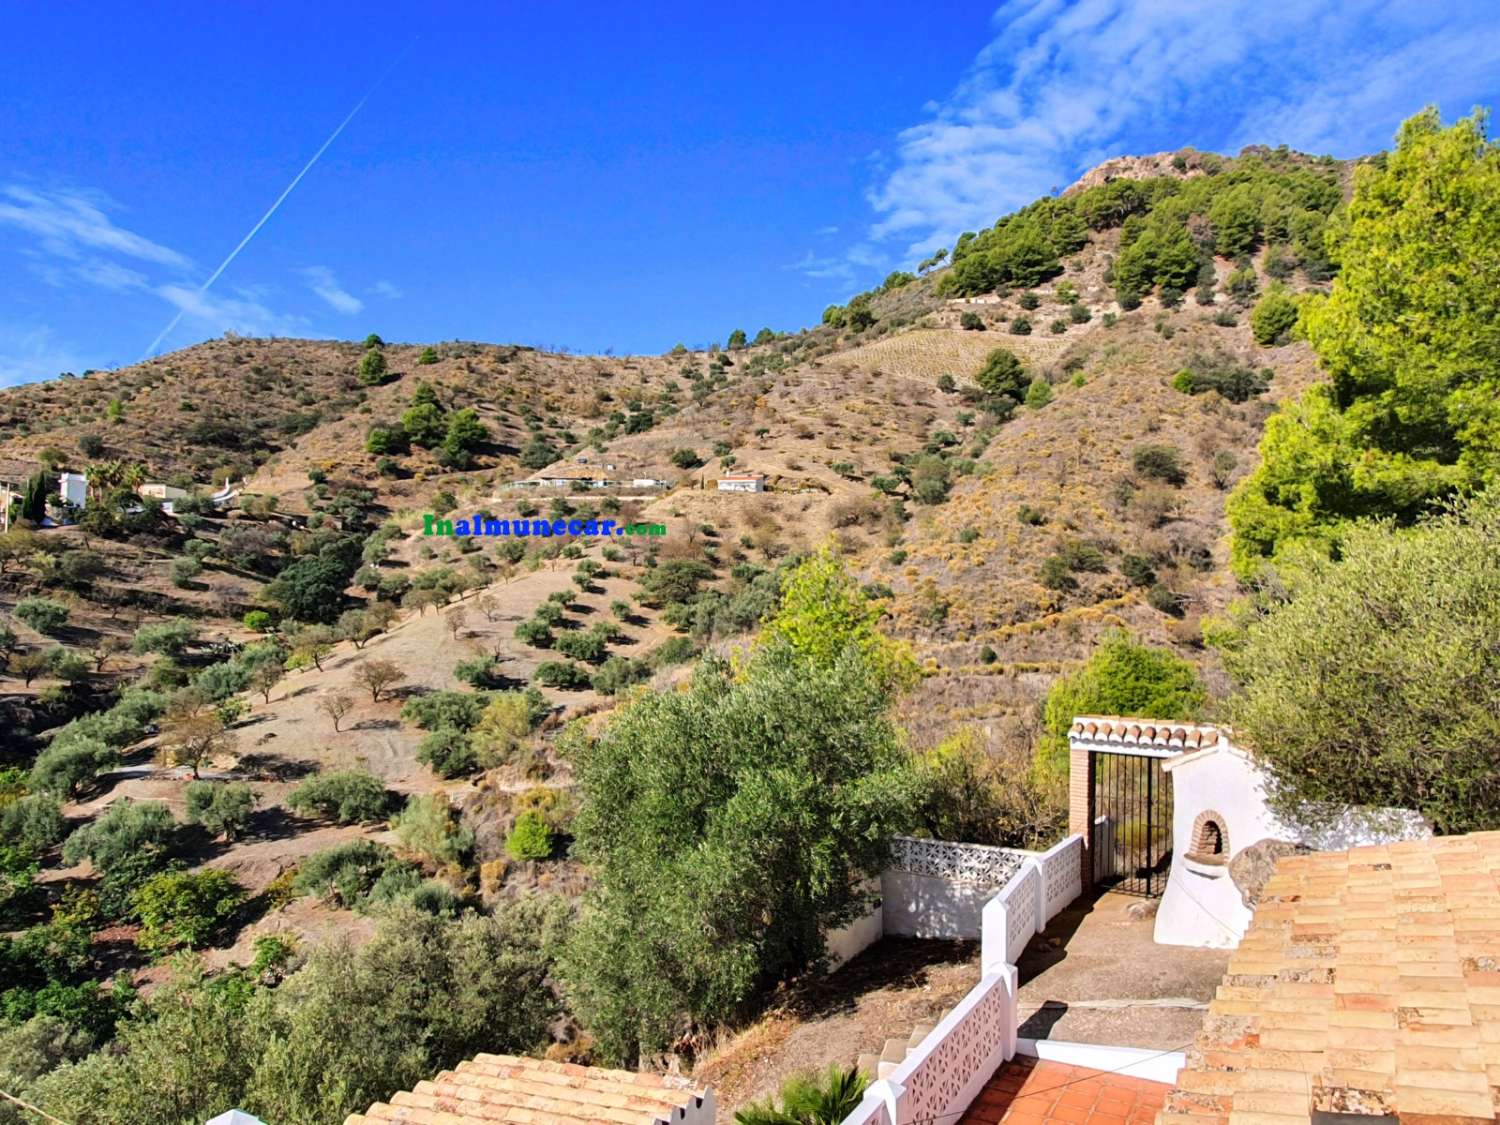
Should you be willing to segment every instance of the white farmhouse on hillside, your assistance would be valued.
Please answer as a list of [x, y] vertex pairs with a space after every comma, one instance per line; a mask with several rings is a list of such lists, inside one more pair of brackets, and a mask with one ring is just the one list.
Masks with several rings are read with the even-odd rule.
[[765, 491], [766, 475], [759, 473], [748, 472], [731, 474], [718, 478], [716, 487], [719, 491], [759, 493]]

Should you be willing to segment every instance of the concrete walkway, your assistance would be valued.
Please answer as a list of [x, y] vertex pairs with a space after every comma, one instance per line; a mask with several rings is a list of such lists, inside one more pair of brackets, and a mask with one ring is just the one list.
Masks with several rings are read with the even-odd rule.
[[1152, 900], [1108, 892], [1096, 898], [1084, 897], [1058, 915], [1043, 933], [1032, 939], [1020, 961], [1020, 1033], [1023, 1037], [1180, 1051], [1190, 1044], [1228, 964], [1230, 952], [1158, 945], [1153, 942], [1154, 916], [1131, 917]]

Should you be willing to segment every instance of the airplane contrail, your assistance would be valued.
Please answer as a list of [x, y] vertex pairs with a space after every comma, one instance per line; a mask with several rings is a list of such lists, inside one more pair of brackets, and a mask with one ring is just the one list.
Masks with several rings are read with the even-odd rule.
[[[196, 292], [201, 296], [208, 290], [260, 230], [375, 92], [400, 63], [415, 44], [414, 39], [387, 68], [342, 121], [338, 125], [266, 211]], [[176, 314], [154, 339], [142, 357], [143, 361], [153, 355], [164, 340], [179, 323], [186, 310], [180, 306]]]

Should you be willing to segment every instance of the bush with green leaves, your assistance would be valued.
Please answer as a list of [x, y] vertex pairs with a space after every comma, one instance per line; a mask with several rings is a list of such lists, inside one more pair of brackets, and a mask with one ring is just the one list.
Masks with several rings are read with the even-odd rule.
[[1298, 319], [1298, 305], [1293, 297], [1280, 288], [1273, 288], [1255, 304], [1251, 314], [1251, 331], [1256, 343], [1262, 346], [1270, 346], [1287, 342]]
[[606, 660], [591, 677], [591, 687], [600, 694], [612, 696], [619, 694], [630, 686], [650, 678], [651, 672], [650, 665], [644, 661], [622, 656], [612, 656]]
[[414, 853], [436, 864], [459, 865], [467, 860], [473, 851], [475, 840], [473, 830], [462, 821], [457, 810], [442, 792], [411, 797], [403, 811], [393, 819], [392, 826], [405, 847]]
[[79, 735], [60, 741], [56, 739], [35, 759], [28, 778], [28, 786], [36, 791], [60, 797], [77, 797], [102, 773], [118, 765], [120, 758], [118, 750], [99, 739]]
[[392, 796], [386, 789], [383, 782], [368, 771], [353, 769], [318, 775], [303, 782], [288, 796], [287, 805], [299, 813], [336, 821], [341, 824], [382, 822], [387, 818], [392, 808]]
[[547, 661], [538, 666], [534, 674], [536, 682], [543, 685], [569, 690], [580, 690], [590, 686], [591, 676], [587, 669], [570, 661]]
[[1151, 444], [1137, 448], [1132, 457], [1132, 464], [1135, 471], [1145, 477], [1162, 481], [1170, 485], [1179, 486], [1186, 482], [1186, 472], [1182, 465], [1180, 451], [1174, 446], [1162, 444]]
[[515, 860], [543, 860], [551, 857], [555, 847], [555, 842], [552, 829], [539, 813], [527, 810], [519, 816], [507, 837], [505, 844], [507, 854]]
[[231, 840], [238, 838], [247, 826], [254, 808], [256, 797], [249, 785], [243, 782], [203, 781], [190, 782], [185, 791], [186, 818], [189, 823], [199, 824], [212, 834]]
[[200, 948], [215, 937], [244, 901], [243, 891], [229, 873], [211, 869], [197, 872], [180, 871], [163, 873], [148, 880], [136, 889], [132, 897], [133, 909], [143, 925], [136, 941], [141, 948], [156, 951], [178, 948]]
[[352, 840], [336, 844], [313, 854], [299, 864], [292, 882], [293, 888], [300, 893], [329, 898], [348, 909], [359, 905], [369, 894], [394, 859], [394, 854], [389, 847], [369, 840]]
[[1324, 822], [1353, 805], [1418, 809], [1444, 835], [1500, 828], [1500, 763], [1494, 702], [1500, 698], [1500, 649], [1494, 643], [1500, 612], [1500, 505], [1492, 490], [1408, 531], [1386, 522], [1354, 524], [1345, 534], [1336, 563], [1307, 553], [1298, 564], [1283, 567], [1284, 598], [1266, 599], [1258, 613], [1246, 608], [1239, 629], [1205, 628], [1205, 634], [1221, 651], [1237, 686], [1228, 703], [1228, 717], [1272, 775], [1272, 800], [1292, 817]]
[[37, 632], [46, 635], [55, 635], [65, 627], [69, 618], [69, 610], [65, 605], [54, 599], [36, 596], [20, 599], [12, 611], [15, 618]]
[[975, 377], [975, 382], [986, 394], [993, 397], [1006, 396], [1019, 402], [1024, 398], [1029, 382], [1024, 366], [1015, 353], [1003, 348], [997, 348], [990, 352], [981, 371]]
[[1273, 374], [1270, 368], [1258, 369], [1240, 363], [1231, 356], [1221, 354], [1197, 356], [1173, 378], [1173, 387], [1181, 392], [1193, 395], [1214, 391], [1229, 401], [1239, 403], [1266, 392]]
[[472, 742], [470, 733], [451, 726], [441, 726], [426, 734], [419, 743], [416, 759], [429, 767], [442, 778], [454, 778], [469, 774], [479, 767], [479, 756]]
[[121, 1025], [116, 1043], [75, 1066], [61, 1066], [29, 1089], [30, 1098], [67, 1121], [188, 1124], [205, 1121], [233, 1105], [271, 1122], [337, 1122], [482, 1052], [539, 1054], [561, 1009], [548, 977], [570, 911], [557, 899], [521, 898], [494, 916], [433, 914], [399, 901], [385, 910], [372, 940], [358, 948], [343, 942], [321, 943], [302, 966], [273, 988], [262, 984], [253, 970], [231, 970], [211, 977], [184, 967]]
[[826, 1071], [794, 1075], [782, 1082], [778, 1097], [751, 1103], [735, 1113], [735, 1125], [839, 1125], [857, 1109], [872, 1077], [856, 1069], [833, 1064]]
[[61, 813], [58, 801], [45, 793], [33, 793], [12, 802], [0, 810], [0, 834], [7, 843], [18, 845], [33, 854], [42, 853], [60, 841], [66, 833], [66, 822]]
[[478, 724], [491, 698], [488, 694], [458, 691], [436, 691], [412, 697], [402, 707], [401, 718], [428, 731], [446, 727], [467, 731]]
[[1149, 587], [1155, 583], [1156, 573], [1150, 559], [1143, 556], [1126, 553], [1121, 560], [1121, 572], [1132, 585], [1139, 587]]
[[167, 804], [155, 801], [138, 802], [122, 797], [94, 821], [74, 831], [65, 842], [62, 853], [64, 862], [72, 866], [87, 858], [96, 870], [107, 874], [116, 867], [147, 858], [158, 859], [165, 856], [173, 846], [177, 825]]
[[1116, 631], [1105, 635], [1083, 666], [1056, 679], [1049, 691], [1044, 708], [1042, 738], [1037, 747], [1037, 768], [1046, 777], [1066, 779], [1068, 771], [1067, 733], [1076, 715], [1103, 714], [1148, 718], [1186, 720], [1196, 718], [1206, 702], [1206, 693], [1193, 666], [1168, 650], [1140, 644], [1124, 632]]
[[593, 629], [586, 631], [573, 631], [562, 634], [556, 638], [555, 647], [560, 654], [570, 659], [587, 663], [596, 664], [603, 660], [608, 650], [604, 637]]
[[155, 654], [174, 659], [181, 655], [185, 649], [197, 639], [197, 628], [185, 621], [173, 620], [143, 626], [135, 631], [132, 641], [132, 652], [138, 655]]

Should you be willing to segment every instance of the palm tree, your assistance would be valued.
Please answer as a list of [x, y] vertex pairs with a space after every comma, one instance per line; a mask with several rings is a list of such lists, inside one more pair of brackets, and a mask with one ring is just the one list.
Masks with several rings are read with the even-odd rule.
[[845, 1069], [833, 1063], [825, 1072], [794, 1075], [783, 1083], [780, 1093], [781, 1107], [776, 1107], [774, 1098], [749, 1105], [735, 1114], [736, 1125], [839, 1125], [858, 1105], [868, 1084], [868, 1077], [855, 1068]]

